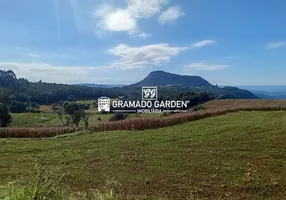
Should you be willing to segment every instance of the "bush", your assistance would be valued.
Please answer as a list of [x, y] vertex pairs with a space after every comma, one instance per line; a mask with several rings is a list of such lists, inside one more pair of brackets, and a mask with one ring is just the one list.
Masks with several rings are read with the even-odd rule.
[[127, 114], [123, 113], [116, 113], [108, 120], [111, 121], [117, 121], [124, 120], [129, 116]]
[[32, 102], [31, 104], [31, 108], [35, 109], [39, 109], [40, 108], [40, 104], [36, 102]]
[[85, 104], [81, 103], [82, 104], [78, 104], [80, 108], [80, 109], [85, 110], [86, 110], [90, 109], [90, 105], [89, 104]]
[[193, 110], [194, 111], [204, 110], [205, 109], [203, 105], [198, 105], [194, 107]]
[[0, 103], [0, 125], [1, 127], [5, 127], [11, 123], [12, 122], [12, 118], [9, 112], [8, 106], [5, 104]]
[[13, 100], [12, 100], [9, 105], [10, 109], [11, 112], [14, 113], [22, 113], [26, 111], [27, 110], [27, 106], [23, 103], [19, 101]]

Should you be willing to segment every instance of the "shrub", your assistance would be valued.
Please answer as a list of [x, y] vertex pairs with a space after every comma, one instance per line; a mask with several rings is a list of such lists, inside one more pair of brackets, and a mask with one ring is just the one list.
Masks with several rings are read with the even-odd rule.
[[10, 109], [11, 112], [14, 113], [22, 113], [26, 111], [27, 110], [27, 106], [23, 103], [19, 101], [13, 100], [12, 100], [9, 105]]
[[40, 104], [36, 102], [32, 102], [31, 104], [31, 108], [35, 109], [39, 109], [40, 108]]
[[90, 109], [90, 105], [89, 104], [85, 104], [81, 103], [82, 104], [79, 104], [80, 109], [85, 110], [86, 110]]
[[116, 113], [108, 120], [111, 121], [117, 121], [124, 120], [129, 116], [127, 114], [123, 113]]
[[0, 103], [0, 125], [1, 127], [5, 127], [11, 123], [12, 122], [12, 118], [9, 112], [8, 106], [5, 104]]
[[204, 110], [205, 109], [203, 105], [198, 105], [194, 107], [193, 110], [194, 111]]

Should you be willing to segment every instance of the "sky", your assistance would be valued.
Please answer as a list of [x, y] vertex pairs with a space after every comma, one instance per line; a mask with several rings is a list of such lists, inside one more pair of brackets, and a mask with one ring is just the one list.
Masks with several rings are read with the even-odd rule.
[[0, 70], [13, 70], [19, 78], [22, 77], [34, 82], [38, 81], [73, 84], [80, 83], [115, 84], [131, 84], [139, 81], [148, 75], [151, 71], [160, 70], [183, 75], [194, 75], [201, 76], [214, 85], [286, 85], [286, 0], [280, 0], [39, 0], [0, 0]]

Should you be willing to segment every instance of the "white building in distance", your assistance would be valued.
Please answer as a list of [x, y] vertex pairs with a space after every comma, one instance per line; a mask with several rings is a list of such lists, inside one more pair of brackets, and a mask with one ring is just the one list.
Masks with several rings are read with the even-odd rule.
[[110, 112], [110, 98], [108, 97], [103, 97], [105, 96], [101, 97], [98, 99], [98, 111], [100, 112], [104, 111], [102, 112]]

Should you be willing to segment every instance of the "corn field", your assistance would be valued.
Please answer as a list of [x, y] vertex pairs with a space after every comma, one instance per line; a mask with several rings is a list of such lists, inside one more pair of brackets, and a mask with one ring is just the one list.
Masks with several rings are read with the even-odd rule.
[[69, 127], [39, 127], [35, 128], [1, 128], [0, 131], [0, 138], [38, 138], [51, 137], [56, 136], [62, 134], [71, 133], [75, 131], [75, 128]]
[[[89, 129], [96, 132], [102, 131], [123, 130], [138, 130], [151, 129], [170, 126], [187, 122], [224, 114], [231, 112], [244, 111], [265, 111], [286, 110], [286, 100], [213, 100], [215, 101], [210, 101], [202, 105], [203, 109], [198, 111], [190, 111], [186, 113], [180, 113], [162, 117], [156, 118], [138, 118], [127, 120], [121, 121], [107, 122], [103, 122], [95, 125], [91, 125]], [[36, 128], [0, 128], [0, 138], [38, 138], [51, 137], [63, 134], [75, 132], [77, 129], [70, 127], [38, 127]]]
[[163, 117], [159, 118], [142, 118], [122, 121], [110, 122], [103, 123], [90, 127], [90, 131], [101, 131], [124, 130], [140, 130], [157, 128], [170, 126], [187, 122], [224, 114], [231, 112], [244, 111], [265, 111], [286, 110], [286, 101], [258, 100], [214, 100], [207, 103], [203, 105], [204, 110], [196, 111], [192, 111], [185, 113], [181, 113]]

